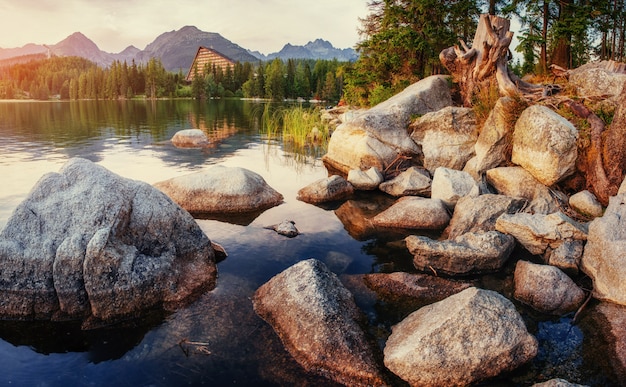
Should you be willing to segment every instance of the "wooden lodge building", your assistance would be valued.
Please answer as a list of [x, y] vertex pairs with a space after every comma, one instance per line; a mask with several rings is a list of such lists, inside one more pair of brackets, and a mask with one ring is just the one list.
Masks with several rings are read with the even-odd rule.
[[229, 65], [232, 69], [235, 65], [235, 61], [220, 53], [210, 48], [200, 46], [197, 52], [186, 77], [186, 82], [191, 82], [194, 77], [194, 69], [197, 67], [198, 74], [203, 74], [206, 65], [219, 67], [225, 70]]

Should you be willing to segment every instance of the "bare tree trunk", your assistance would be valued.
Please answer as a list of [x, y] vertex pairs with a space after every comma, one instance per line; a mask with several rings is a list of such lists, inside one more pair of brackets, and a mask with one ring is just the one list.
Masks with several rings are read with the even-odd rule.
[[461, 47], [455, 46], [443, 50], [439, 56], [442, 63], [450, 72], [459, 84], [464, 106], [471, 106], [474, 94], [484, 87], [488, 87], [496, 82], [500, 95], [511, 96], [521, 93], [542, 93], [544, 88], [521, 81], [508, 70], [507, 63], [509, 59], [509, 46], [514, 33], [509, 31], [510, 25], [510, 20], [491, 15], [483, 14], [480, 18], [473, 42], [472, 49], [468, 47], [464, 41], [460, 41]]

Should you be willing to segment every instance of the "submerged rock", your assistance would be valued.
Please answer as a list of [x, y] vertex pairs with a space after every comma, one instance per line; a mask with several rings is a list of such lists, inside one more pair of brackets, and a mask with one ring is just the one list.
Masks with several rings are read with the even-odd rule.
[[272, 326], [287, 350], [307, 371], [322, 375], [342, 384], [360, 386], [385, 384], [372, 348], [360, 326], [362, 316], [353, 299], [352, 295], [323, 263], [312, 258], [298, 263], [275, 276], [257, 290], [253, 298], [254, 311]]
[[153, 184], [182, 207], [193, 214], [210, 214], [245, 213], [263, 210], [273, 207], [283, 202], [283, 196], [267, 184], [261, 175], [244, 168], [234, 167], [227, 167], [218, 165], [203, 171], [185, 175]]
[[117, 176], [104, 168], [84, 159], [70, 159], [58, 173], [50, 173], [41, 178], [24, 201], [18, 206], [0, 235], [0, 287], [3, 297], [0, 307], [0, 315], [6, 318], [33, 319], [59, 318], [112, 320], [133, 315], [145, 309], [164, 304], [176, 305], [201, 291], [214, 288], [216, 279], [215, 253], [210, 241], [190, 215], [161, 192], [147, 184]]
[[300, 234], [295, 226], [295, 222], [291, 220], [285, 220], [280, 223], [275, 225], [264, 227], [275, 231], [279, 234], [290, 238], [294, 237]]
[[172, 144], [177, 147], [182, 148], [200, 148], [208, 146], [210, 142], [206, 134], [202, 130], [198, 129], [187, 129], [185, 130], [181, 130], [175, 133], [171, 140]]
[[384, 363], [390, 370], [413, 386], [457, 386], [468, 385], [497, 376], [501, 373], [515, 369], [535, 357], [538, 347], [537, 341], [527, 330], [521, 317], [511, 302], [496, 292], [474, 288], [470, 288], [445, 299], [417, 310], [394, 327], [384, 349]]
[[530, 262], [521, 260], [517, 262], [514, 277], [515, 288], [514, 293], [514, 298], [541, 312], [554, 315], [563, 315], [576, 310], [581, 306], [585, 299], [585, 293], [566, 274], [554, 266], [534, 264]]

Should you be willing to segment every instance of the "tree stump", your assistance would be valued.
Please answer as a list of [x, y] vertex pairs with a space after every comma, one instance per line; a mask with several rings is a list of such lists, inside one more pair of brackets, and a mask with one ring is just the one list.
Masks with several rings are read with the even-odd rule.
[[544, 87], [535, 85], [523, 81], [509, 70], [507, 64], [511, 57], [509, 47], [514, 33], [509, 30], [511, 21], [500, 17], [482, 14], [470, 49], [464, 41], [460, 40], [460, 47], [457, 45], [443, 50], [439, 56], [442, 63], [450, 72], [459, 86], [464, 105], [471, 106], [475, 95], [479, 90], [497, 85], [500, 96], [513, 96], [521, 94], [544, 94]]

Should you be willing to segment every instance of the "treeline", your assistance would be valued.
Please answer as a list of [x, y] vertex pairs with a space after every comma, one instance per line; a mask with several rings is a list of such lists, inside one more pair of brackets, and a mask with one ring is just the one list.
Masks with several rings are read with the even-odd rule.
[[345, 98], [348, 103], [360, 105], [373, 105], [401, 90], [409, 84], [426, 76], [444, 72], [438, 57], [441, 50], [458, 44], [460, 39], [471, 45], [480, 14], [487, 13], [517, 20], [521, 25], [520, 31], [515, 31], [520, 43], [517, 48], [522, 60], [511, 65], [521, 75], [528, 73], [546, 74], [550, 65], [555, 64], [565, 68], [575, 68], [593, 59], [625, 61], [626, 0], [487, 0], [460, 0], [450, 1], [428, 0], [369, 0], [369, 13], [362, 21], [360, 31], [362, 39], [357, 48], [361, 57], [345, 73]]
[[337, 61], [319, 60], [289, 60], [285, 62], [278, 59], [270, 62], [238, 63], [225, 69], [213, 66], [201, 70], [194, 69], [196, 76], [191, 84], [186, 83], [182, 70], [176, 73], [166, 71], [160, 61], [154, 58], [145, 64], [128, 63], [116, 61], [106, 68], [102, 68], [84, 58], [74, 57], [42, 58], [0, 67], [0, 99], [19, 99], [28, 98], [46, 100], [54, 96], [64, 100], [102, 99], [106, 100], [129, 99], [138, 96], [149, 98], [196, 98], [235, 97], [268, 98], [281, 101], [286, 98], [316, 98], [322, 100], [338, 101], [341, 95], [343, 81], [341, 75], [344, 64]]
[[261, 61], [254, 65], [250, 63], [236, 63], [234, 68], [228, 67], [224, 70], [220, 67], [208, 65], [202, 69], [194, 68], [191, 86], [191, 98], [208, 98], [216, 96], [237, 96], [249, 98], [266, 98], [274, 100], [293, 99], [299, 98], [332, 101], [338, 101], [341, 96], [343, 84], [342, 72], [345, 64], [334, 60], [318, 60], [290, 59], [285, 62], [278, 58], [265, 63]]

